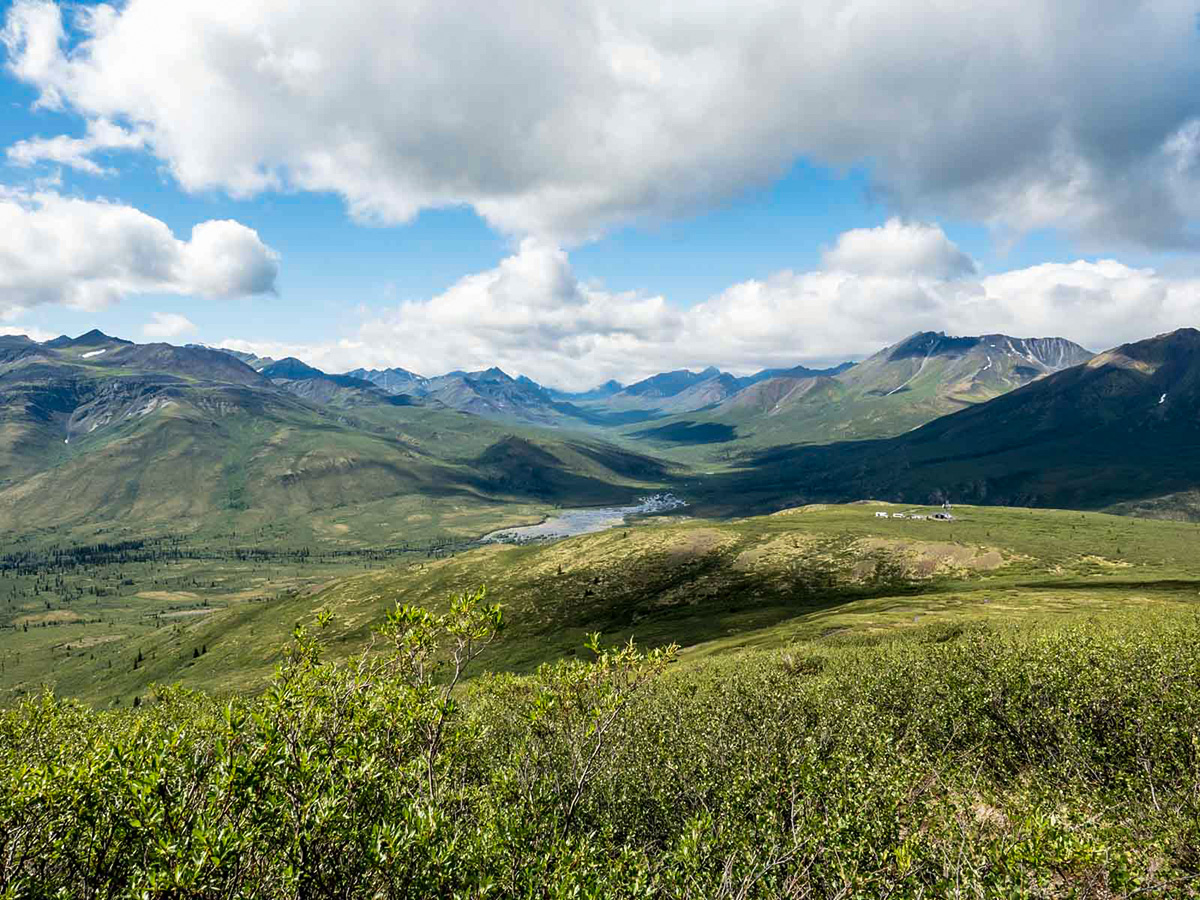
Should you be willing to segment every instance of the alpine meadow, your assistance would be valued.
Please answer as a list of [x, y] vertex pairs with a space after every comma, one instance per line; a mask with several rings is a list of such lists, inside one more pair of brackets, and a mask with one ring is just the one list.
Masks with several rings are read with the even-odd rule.
[[1021, 0], [889, 5], [876, 0], [758, 0], [677, 5], [605, 0], [439, 5], [406, 0], [0, 0], [0, 890], [0, 900], [417, 900], [848, 900], [1200, 898], [1200, 34], [1195, 3]]

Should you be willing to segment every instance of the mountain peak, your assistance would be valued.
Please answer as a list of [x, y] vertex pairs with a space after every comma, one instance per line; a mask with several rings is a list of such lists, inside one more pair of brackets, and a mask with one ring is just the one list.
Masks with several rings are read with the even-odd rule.
[[936, 355], [961, 355], [979, 344], [981, 339], [977, 337], [951, 337], [942, 332], [916, 332], [887, 351], [891, 360], [898, 360], [913, 357], [926, 357]]
[[489, 368], [476, 372], [468, 373], [468, 377], [475, 379], [487, 379], [505, 381], [514, 381], [509, 375], [496, 365]]
[[110, 336], [97, 329], [93, 329], [72, 339], [66, 335], [62, 335], [57, 338], [45, 342], [45, 346], [55, 349], [66, 347], [83, 346], [95, 346], [103, 344], [115, 344], [130, 345], [134, 342]]
[[260, 374], [268, 378], [298, 379], [320, 377], [326, 373], [313, 367], [294, 357], [286, 357], [272, 363], [261, 370]]
[[396, 376], [400, 376], [412, 379], [420, 379], [424, 377], [411, 371], [398, 366], [393, 366], [381, 371]]
[[1115, 365], [1147, 371], [1152, 371], [1167, 363], [1189, 359], [1200, 353], [1200, 330], [1187, 327], [1139, 341], [1125, 344], [1095, 356], [1088, 364], [1093, 367]]
[[1190, 327], [1184, 327], [1171, 332], [1162, 334], [1136, 342], [1124, 345], [1117, 349], [1136, 348], [1147, 350], [1156, 349], [1169, 351], [1174, 350], [1200, 348], [1200, 330]]
[[97, 342], [100, 341], [111, 340], [110, 337], [98, 329], [94, 328], [76, 338], [75, 343]]

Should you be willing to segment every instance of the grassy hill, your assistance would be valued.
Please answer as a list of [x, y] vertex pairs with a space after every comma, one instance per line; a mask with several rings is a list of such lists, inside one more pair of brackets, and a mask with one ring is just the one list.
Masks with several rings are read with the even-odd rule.
[[1169, 512], [1176, 493], [1184, 510], [1200, 478], [1200, 331], [1185, 328], [1170, 334], [1122, 346], [1075, 367], [1053, 374], [992, 400], [939, 419], [897, 438], [817, 447], [782, 447], [762, 453], [744, 471], [715, 479], [706, 486], [714, 499], [735, 498], [746, 508], [871, 496], [910, 502], [926, 502], [947, 497], [956, 501], [1071, 508]]
[[851, 367], [827, 375], [797, 370], [760, 379], [691, 412], [625, 430], [625, 435], [676, 459], [700, 462], [735, 461], [754, 449], [789, 444], [816, 444], [896, 436], [952, 413], [992, 399], [1055, 372], [1086, 362], [1093, 354], [1062, 338], [1022, 339], [1001, 335], [953, 337], [922, 331]]
[[434, 534], [442, 522], [450, 535], [513, 522], [513, 512], [497, 510], [507, 502], [527, 513], [530, 504], [627, 502], [644, 487], [661, 484], [668, 472], [660, 463], [594, 440], [503, 425], [444, 408], [415, 406], [358, 379], [327, 375], [293, 360], [276, 362], [259, 372], [229, 354], [204, 348], [130, 344], [95, 332], [39, 345], [25, 339], [7, 339], [0, 362], [0, 531], [89, 541], [101, 532], [111, 538], [170, 533], [209, 536], [282, 526], [291, 541], [312, 540], [336, 524], [373, 546]]
[[[157, 689], [136, 708], [95, 712], [47, 694], [0, 712], [0, 823], [6, 831], [6, 885], [15, 895], [385, 896], [677, 898], [996, 897], [1048, 898], [1191, 897], [1200, 874], [1196, 858], [1196, 735], [1200, 725], [1200, 629], [1191, 621], [1142, 619], [1009, 633], [982, 626], [932, 630], [873, 646], [811, 642], [689, 666], [632, 649], [604, 650], [594, 662], [549, 666], [530, 678], [490, 677], [467, 685], [429, 679], [420, 646], [449, 637], [437, 620], [403, 619], [396, 635], [404, 651], [331, 663], [319, 632], [298, 639], [283, 670], [261, 697], [217, 701], [176, 690]], [[472, 621], [469, 604], [455, 623]]]
[[[546, 545], [489, 545], [448, 554], [407, 554], [389, 558], [282, 560], [184, 560], [72, 570], [59, 589], [47, 573], [41, 593], [13, 598], [10, 592], [19, 582], [0, 576], [1, 621], [17, 627], [6, 635], [2, 684], [9, 697], [45, 682], [95, 703], [128, 702], [155, 682], [176, 681], [214, 691], [257, 691], [266, 682], [294, 626], [326, 610], [334, 616], [325, 638], [329, 651], [339, 657], [369, 645], [373, 630], [397, 602], [444, 610], [449, 595], [485, 584], [511, 624], [484, 661], [488, 667], [527, 673], [546, 661], [575, 656], [588, 633], [600, 630], [610, 642], [632, 637], [645, 646], [681, 643], [685, 663], [747, 649], [862, 641], [980, 622], [997, 626], [1194, 610], [1200, 585], [1197, 525], [1064, 511], [958, 507], [955, 523], [877, 517], [876, 512], [910, 512], [909, 508], [875, 503], [794, 510], [770, 516], [731, 521], [659, 520]], [[121, 589], [116, 573], [134, 577], [136, 585]], [[92, 584], [115, 592], [93, 597]]]
[[[7, 553], [0, 568], [0, 831], [7, 836], [1, 887], [14, 895], [376, 896], [815, 897], [1190, 897], [1199, 881], [1196, 740], [1200, 727], [1197, 525], [1065, 511], [959, 507], [951, 524], [909, 517], [924, 510], [865, 502], [732, 521], [662, 520], [545, 545], [348, 556], [300, 547], [273, 556], [257, 534], [243, 547], [168, 541]], [[448, 596], [486, 580], [507, 624], [459, 681], [445, 651], [456, 635], [488, 642], [494, 617], [471, 601]], [[421, 603], [433, 612], [393, 616], [390, 637], [371, 634], [400, 603]], [[588, 630], [605, 633], [595, 652], [581, 648]], [[611, 648], [626, 636], [659, 649]]]

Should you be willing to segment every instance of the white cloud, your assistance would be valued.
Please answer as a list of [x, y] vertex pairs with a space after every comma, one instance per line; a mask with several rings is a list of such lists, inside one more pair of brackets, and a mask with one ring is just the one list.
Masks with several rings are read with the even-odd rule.
[[976, 268], [972, 259], [958, 248], [939, 227], [920, 223], [909, 223], [893, 218], [880, 227], [851, 230], [840, 235], [834, 247], [823, 253], [823, 267], [830, 270], [863, 275], [881, 275], [890, 276], [923, 275], [938, 278], [951, 278], [974, 273]]
[[142, 326], [142, 332], [144, 336], [155, 339], [174, 338], [196, 330], [195, 324], [181, 314], [173, 313], [153, 312], [151, 320]]
[[34, 326], [0, 326], [0, 336], [25, 336], [36, 342], [42, 342], [53, 339], [56, 335], [41, 329], [35, 327]]
[[177, 276], [181, 285], [187, 285], [186, 292], [218, 297], [230, 297], [274, 292], [278, 267], [279, 255], [261, 241], [256, 231], [234, 220], [208, 220], [193, 227], [190, 241], [182, 242], [179, 247], [180, 255]]
[[255, 231], [234, 221], [206, 221], [195, 226], [188, 242], [175, 238], [166, 224], [128, 205], [79, 199], [45, 191], [32, 193], [0, 191], [0, 318], [6, 310], [58, 303], [81, 309], [98, 309], [131, 294], [157, 293], [227, 297], [273, 291], [279, 256], [263, 243]]
[[[927, 0], [898, 6], [889, 0], [751, 0], [737, 5], [701, 0], [664, 6], [633, 0], [561, 0], [513, 5], [349, 0], [298, 6], [288, 0], [138, 0], [89, 6], [15, 0], [3, 34], [13, 73], [38, 88], [42, 105], [75, 110], [92, 122], [128, 122], [187, 190], [221, 188], [241, 196], [284, 187], [336, 192], [359, 218], [397, 223], [428, 207], [469, 203], [494, 225], [512, 233], [578, 239], [630, 220], [658, 219], [701, 208], [776, 177], [801, 156], [835, 167], [870, 165], [876, 193], [908, 215], [961, 214], [1007, 230], [1059, 226], [1087, 239], [1159, 247], [1197, 246], [1187, 223], [1200, 213], [1196, 153], [1200, 100], [1194, 0], [988, 0], [954, 4]], [[59, 154], [78, 165], [87, 148], [70, 143]], [[55, 158], [46, 144], [15, 153]], [[75, 30], [64, 29], [60, 9], [73, 10]]]
[[356, 339], [344, 339], [322, 343], [301, 343], [229, 337], [221, 340], [213, 345], [218, 348], [250, 353], [263, 358], [279, 359], [294, 357], [329, 372], [336, 373], [360, 366], [359, 359], [374, 358], [382, 349], [376, 345], [372, 346]]
[[62, 135], [51, 138], [37, 138], [19, 141], [6, 150], [8, 162], [25, 168], [44, 161], [56, 163], [93, 175], [113, 175], [116, 171], [101, 166], [90, 157], [100, 151], [117, 149], [134, 150], [143, 148], [145, 144], [145, 135], [138, 131], [128, 130], [103, 119], [95, 119], [88, 122], [87, 133], [82, 139]]
[[[336, 342], [303, 346], [226, 340], [225, 346], [275, 357], [293, 355], [329, 371], [396, 365], [428, 375], [497, 366], [551, 385], [584, 389], [613, 377], [626, 381], [667, 369], [715, 365], [740, 373], [800, 363], [829, 364], [867, 355], [918, 330], [941, 330], [960, 335], [1005, 333], [1016, 336], [1064, 336], [1097, 350], [1200, 322], [1200, 278], [1175, 278], [1109, 260], [1043, 265], [985, 276], [961, 274], [962, 261], [948, 267], [946, 253], [926, 253], [928, 247], [954, 247], [936, 225], [905, 225], [919, 240], [892, 240], [899, 225], [845, 235], [834, 245], [847, 253], [832, 258], [844, 267], [802, 272], [782, 271], [767, 279], [742, 282], [691, 308], [681, 308], [657, 296], [611, 292], [578, 281], [563, 250], [530, 238], [494, 269], [462, 278], [443, 293], [426, 301], [401, 303], [382, 314], [368, 314], [353, 334]], [[916, 246], [916, 254], [895, 253], [883, 274], [845, 271], [850, 252], [878, 238], [883, 249]]]

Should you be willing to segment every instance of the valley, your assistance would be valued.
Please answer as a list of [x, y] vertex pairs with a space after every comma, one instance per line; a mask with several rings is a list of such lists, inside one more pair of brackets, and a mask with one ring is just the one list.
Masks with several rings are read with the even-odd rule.
[[23, 550], [0, 562], [0, 686], [7, 703], [47, 686], [102, 706], [127, 705], [159, 683], [175, 682], [216, 692], [258, 692], [267, 682], [295, 626], [331, 614], [324, 641], [335, 658], [365, 649], [389, 608], [404, 602], [440, 611], [449, 597], [485, 584], [510, 621], [503, 640], [484, 660], [492, 670], [530, 672], [546, 661], [574, 657], [590, 632], [651, 647], [678, 642], [683, 663], [746, 650], [861, 641], [968, 625], [1040, 627], [1063, 622], [1194, 614], [1200, 596], [1199, 525], [1064, 511], [956, 506], [952, 522], [892, 518], [890, 513], [922, 511], [889, 504], [801, 507], [768, 516], [726, 521], [694, 519], [688, 508], [560, 541], [511, 545], [466, 539], [358, 549], [317, 544], [272, 550], [269, 534], [245, 535], [245, 544], [198, 544], [184, 538], [76, 552]]
[[[1020, 893], [1040, 871], [1158, 893], [1191, 877], [1190, 826], [1145, 796], [1183, 807], [1194, 794], [1177, 765], [1194, 730], [1195, 622], [1199, 601], [1200, 332], [1185, 329], [1094, 355], [1066, 342], [919, 333], [855, 364], [829, 370], [683, 371], [569, 395], [494, 369], [427, 379], [399, 371], [329, 374], [299, 360], [122, 341], [97, 332], [43, 343], [0, 337], [0, 744], [7, 821], [26, 822], [18, 872], [63, 885], [95, 864], [92, 839], [36, 844], [47, 833], [116, 834], [130, 848], [170, 839], [194, 847], [185, 871], [172, 844], [151, 862], [121, 849], [109, 880], [233, 885], [286, 880], [276, 850], [309, 845], [290, 822], [329, 834], [312, 877], [394, 887], [420, 877], [433, 894], [501, 883], [500, 896], [525, 896], [544, 880], [626, 897], [630, 878], [716, 890], [735, 864], [756, 884], [767, 864], [831, 897], [851, 883], [916, 897], [939, 887]], [[859, 874], [809, 877], [851, 858]], [[951, 852], [978, 874], [944, 874]], [[558, 866], [549, 876], [507, 858]], [[185, 782], [200, 808], [165, 786]], [[430, 815], [455, 827], [410, 828]]]
[[1200, 474], [1200, 330], [1182, 330], [1118, 347], [1075, 366], [1037, 380], [987, 402], [947, 415], [891, 439], [814, 446], [785, 445], [764, 450], [740, 469], [705, 483], [710, 497], [717, 504], [734, 495], [740, 508], [768, 509], [815, 501], [878, 497], [910, 502], [952, 501], [1118, 511], [1174, 518], [1188, 515], [1191, 492]]
[[492, 422], [442, 406], [408, 405], [366, 383], [295, 368], [275, 368], [273, 381], [228, 354], [208, 349], [132, 344], [95, 333], [40, 345], [23, 338], [0, 338], [9, 353], [0, 363], [0, 435], [0, 529], [8, 533], [87, 541], [102, 533], [108, 541], [182, 532], [204, 539], [264, 529], [292, 540], [316, 540], [339, 525], [353, 531], [360, 545], [484, 531], [509, 521], [508, 507], [620, 502], [639, 489], [661, 485], [667, 471], [662, 463], [583, 434], [561, 436]]
[[782, 445], [818, 445], [895, 437], [947, 415], [996, 398], [1056, 372], [1088, 361], [1093, 355], [1078, 345], [1060, 339], [1024, 340], [1001, 335], [959, 338], [927, 332], [916, 334], [857, 363], [821, 373], [802, 369], [769, 373], [710, 403], [694, 406], [642, 426], [622, 428], [622, 435], [671, 459], [717, 468], [748, 461], [755, 452]]
[[[1, 483], [0, 688], [14, 698], [46, 684], [101, 705], [127, 703], [157, 682], [180, 680], [210, 690], [257, 690], [273, 669], [292, 626], [324, 609], [336, 611], [339, 654], [360, 650], [387, 607], [401, 598], [436, 607], [443, 597], [485, 583], [521, 616], [495, 666], [519, 672], [574, 653], [589, 629], [654, 645], [678, 641], [687, 659], [738, 647], [777, 646], [824, 633], [969, 619], [994, 620], [1190, 602], [1192, 525], [1096, 515], [1104, 510], [1186, 521], [1199, 482], [1200, 332], [1184, 330], [1094, 356], [1067, 341], [917, 334], [856, 364], [826, 370], [769, 370], [739, 379], [714, 370], [668, 374], [569, 396], [495, 370], [430, 379], [397, 370], [330, 375], [295, 359], [272, 360], [196, 346], [138, 345], [96, 332], [42, 343], [1, 337], [0, 392], [7, 443]], [[981, 502], [953, 523], [875, 520], [850, 503], [864, 497], [909, 504]], [[1082, 513], [1004, 509], [1003, 505], [1080, 509]], [[974, 569], [976, 555], [1004, 564]]]

